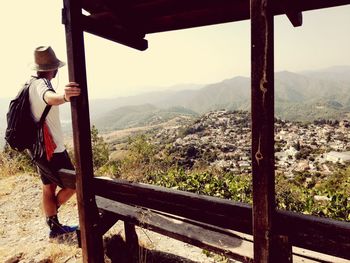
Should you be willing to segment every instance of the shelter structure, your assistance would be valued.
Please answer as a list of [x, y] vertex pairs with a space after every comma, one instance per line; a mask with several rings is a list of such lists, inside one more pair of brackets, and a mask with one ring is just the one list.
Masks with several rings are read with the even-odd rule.
[[[242, 258], [245, 262], [292, 262], [292, 246], [297, 246], [340, 257], [350, 259], [350, 228], [348, 223], [328, 220], [277, 210], [275, 205], [274, 142], [274, 15], [287, 15], [293, 26], [302, 26], [302, 11], [325, 8], [350, 4], [350, 0], [277, 0], [113, 0], [64, 0], [64, 7], [62, 11], [62, 17], [66, 30], [69, 76], [69, 80], [78, 82], [82, 90], [81, 96], [72, 99], [71, 103], [77, 179], [76, 183], [81, 233], [81, 241], [84, 262], [103, 262], [103, 254], [102, 235], [116, 220], [112, 213], [102, 218], [99, 212], [100, 205], [96, 201], [99, 196], [168, 213], [183, 216], [209, 224], [253, 234], [254, 246], [253, 259]], [[253, 183], [253, 207], [249, 206], [190, 195], [119, 181], [115, 182], [94, 178], [93, 170], [85, 57], [83, 32], [87, 32], [142, 51], [147, 49], [148, 45], [146, 38], [147, 34], [244, 20], [251, 20], [251, 87], [252, 143], [251, 147]], [[172, 202], [172, 206], [159, 202], [163, 199]], [[189, 210], [187, 204], [198, 208]], [[89, 15], [84, 15], [82, 10], [88, 11]], [[62, 174], [70, 175], [67, 171]]]

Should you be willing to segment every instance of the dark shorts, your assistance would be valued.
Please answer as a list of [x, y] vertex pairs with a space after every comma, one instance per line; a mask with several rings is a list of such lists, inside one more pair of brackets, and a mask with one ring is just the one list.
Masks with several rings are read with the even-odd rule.
[[58, 176], [57, 171], [63, 168], [65, 169], [74, 170], [74, 167], [67, 152], [68, 151], [66, 151], [59, 153], [55, 153], [50, 161], [48, 161], [44, 159], [37, 161], [36, 162], [37, 169], [40, 176], [43, 184], [45, 185], [54, 183], [60, 186], [60, 187], [64, 187], [59, 177]]

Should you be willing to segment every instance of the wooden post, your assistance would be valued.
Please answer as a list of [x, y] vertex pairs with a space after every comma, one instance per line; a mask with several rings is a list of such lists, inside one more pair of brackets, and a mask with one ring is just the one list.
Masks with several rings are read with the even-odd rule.
[[83, 262], [96, 263], [100, 263], [104, 262], [104, 258], [102, 236], [98, 228], [98, 222], [99, 216], [97, 208], [92, 184], [93, 172], [90, 126], [89, 115], [88, 98], [86, 72], [84, 44], [83, 31], [80, 23], [81, 9], [81, 1], [77, 0], [64, 0], [64, 8], [62, 13], [63, 23], [65, 24], [69, 75], [69, 81], [74, 81], [80, 84], [81, 92], [81, 96], [71, 99], [73, 134], [75, 153], [76, 165], [77, 183], [76, 187], [79, 213], [79, 217], [81, 237], [81, 242], [83, 253]]
[[129, 261], [130, 259], [132, 263], [136, 263], [139, 262], [139, 256], [140, 250], [137, 233], [136, 234], [135, 226], [134, 224], [126, 222], [124, 222], [125, 236], [126, 245], [128, 250], [129, 258], [130, 256]]
[[274, 42], [273, 25], [272, 0], [250, 0], [251, 24], [251, 94], [252, 98], [251, 103], [252, 125], [252, 163], [253, 185], [253, 225], [254, 247], [254, 262], [273, 262], [272, 255], [272, 245], [273, 241], [272, 232], [272, 221], [275, 208], [274, 157]]
[[292, 262], [292, 246], [289, 240], [289, 236], [278, 235], [274, 235], [274, 243], [272, 259], [273, 262], [285, 263], [289, 263]]

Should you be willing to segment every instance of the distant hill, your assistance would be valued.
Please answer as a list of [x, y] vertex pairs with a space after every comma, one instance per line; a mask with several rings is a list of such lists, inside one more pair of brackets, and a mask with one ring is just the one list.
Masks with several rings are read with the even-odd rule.
[[335, 66], [320, 70], [308, 71], [304, 71], [300, 73], [309, 77], [313, 77], [318, 79], [333, 80], [331, 81], [342, 82], [349, 82], [350, 80], [350, 76], [349, 74], [350, 70], [350, 66], [346, 65], [342, 65], [344, 66]]
[[341, 72], [332, 68], [317, 72], [316, 71], [300, 74], [284, 71], [275, 74], [275, 111], [277, 116], [284, 119], [295, 121], [310, 121], [321, 118], [328, 119], [342, 119], [350, 110], [350, 67], [343, 67]]
[[[338, 119], [343, 117], [350, 109], [350, 66], [338, 66], [316, 71], [305, 71], [297, 73], [287, 71], [283, 71], [275, 73], [275, 110], [277, 117], [289, 120], [298, 121], [310, 121], [320, 118]], [[191, 110], [199, 114], [205, 113], [211, 110], [225, 109], [232, 110], [250, 110], [250, 78], [246, 77], [236, 77], [216, 83], [210, 84], [198, 89], [174, 90], [167, 90], [159, 92], [152, 92], [130, 97], [126, 97], [104, 100], [92, 100], [90, 103], [92, 118], [104, 116], [108, 112], [112, 110], [123, 106], [132, 105], [152, 104], [156, 107], [164, 109], [174, 106], [180, 106]]]
[[181, 107], [172, 107], [165, 109], [158, 108], [150, 104], [143, 104], [145, 105], [127, 106], [121, 107], [111, 111], [106, 114], [102, 117], [92, 119], [92, 123], [95, 124], [98, 129], [105, 131], [117, 130], [121, 129], [137, 127], [149, 125], [154, 125], [162, 123], [179, 116], [197, 116], [197, 114], [191, 110]]

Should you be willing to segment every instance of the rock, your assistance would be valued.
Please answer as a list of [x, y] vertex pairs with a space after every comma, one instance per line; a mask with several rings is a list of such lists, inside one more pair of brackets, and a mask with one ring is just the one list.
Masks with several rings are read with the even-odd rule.
[[314, 201], [319, 202], [329, 202], [331, 199], [328, 197], [326, 196], [316, 195], [313, 197]]
[[6, 262], [3, 263], [16, 263], [21, 261], [23, 257], [23, 253], [19, 253], [15, 255], [4, 261]]

